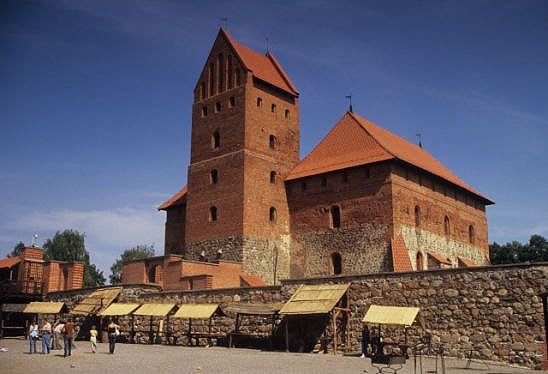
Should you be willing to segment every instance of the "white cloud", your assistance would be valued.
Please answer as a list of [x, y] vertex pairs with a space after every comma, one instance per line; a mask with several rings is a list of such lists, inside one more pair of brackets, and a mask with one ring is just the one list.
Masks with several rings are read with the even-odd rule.
[[108, 276], [110, 266], [123, 250], [138, 244], [154, 244], [157, 254], [163, 253], [164, 230], [165, 216], [157, 211], [152, 207], [147, 206], [141, 209], [131, 208], [120, 208], [109, 210], [71, 210], [49, 211], [36, 211], [25, 214], [10, 222], [5, 222], [2, 226], [2, 231], [29, 232], [39, 232], [41, 242], [48, 237], [52, 237], [56, 231], [67, 229], [73, 229], [86, 234], [86, 246], [91, 256], [91, 262], [96, 264]]

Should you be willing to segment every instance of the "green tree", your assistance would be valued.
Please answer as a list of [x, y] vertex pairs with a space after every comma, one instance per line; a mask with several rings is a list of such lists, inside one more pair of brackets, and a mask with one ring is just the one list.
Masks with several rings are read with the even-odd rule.
[[152, 245], [139, 245], [125, 250], [110, 268], [111, 274], [109, 277], [111, 284], [116, 284], [121, 283], [122, 269], [123, 263], [134, 260], [140, 260], [155, 256], [154, 246]]
[[46, 260], [52, 260], [72, 262], [77, 261], [84, 262], [84, 272], [83, 287], [92, 287], [100, 285], [104, 285], [106, 280], [102, 271], [99, 271], [94, 264], [90, 264], [89, 252], [85, 249], [85, 236], [75, 230], [66, 230], [62, 232], [57, 231], [52, 239], [47, 239], [43, 246]]
[[514, 241], [501, 245], [495, 242], [489, 246], [490, 252], [491, 263], [495, 265], [498, 264], [504, 264], [528, 262], [548, 261], [548, 241], [543, 237], [539, 235], [532, 235], [528, 243], [524, 244], [517, 241]]
[[25, 246], [23, 242], [20, 242], [16, 244], [13, 249], [8, 255], [8, 257], [17, 257]]

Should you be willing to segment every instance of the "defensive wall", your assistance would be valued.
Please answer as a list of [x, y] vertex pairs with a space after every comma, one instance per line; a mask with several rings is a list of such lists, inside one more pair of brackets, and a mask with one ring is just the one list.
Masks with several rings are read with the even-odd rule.
[[[441, 342], [448, 356], [465, 357], [471, 354], [474, 358], [509, 362], [535, 368], [541, 368], [545, 358], [545, 337], [543, 305], [540, 295], [545, 292], [548, 284], [548, 263], [539, 263], [469, 268], [462, 268], [403, 273], [391, 273], [283, 280], [280, 286], [204, 290], [159, 292], [157, 287], [150, 285], [125, 286], [117, 302], [192, 303], [220, 303], [222, 308], [231, 303], [267, 303], [287, 301], [300, 284], [331, 284], [350, 283], [349, 294], [349, 306], [351, 310], [348, 333], [351, 351], [360, 350], [362, 325], [361, 320], [371, 304], [421, 307], [420, 320], [408, 332], [409, 345], [417, 343], [426, 331], [432, 335], [434, 346]], [[131, 333], [137, 343], [148, 343], [152, 339], [170, 344], [187, 344], [188, 321], [170, 318], [163, 321], [165, 334], [153, 334], [160, 326], [161, 318], [139, 317], [135, 316], [119, 318], [124, 336], [128, 339]], [[303, 317], [304, 325], [291, 327], [290, 336], [290, 350], [318, 350], [319, 342], [297, 342], [304, 339], [318, 339], [325, 329], [330, 329], [328, 319], [318, 319], [311, 321]], [[264, 316], [247, 318], [242, 321], [241, 331], [251, 333], [268, 333], [270, 327], [269, 322]], [[69, 308], [83, 298], [90, 290], [58, 292], [47, 294], [50, 300], [65, 301]], [[227, 333], [234, 330], [235, 320], [233, 315], [215, 317], [213, 323], [213, 333]], [[385, 330], [385, 338], [403, 341], [402, 329]], [[193, 330], [207, 331], [207, 322], [193, 322]], [[283, 329], [279, 328], [274, 332], [280, 342]], [[82, 317], [76, 317], [77, 324], [85, 321]], [[198, 340], [193, 343], [205, 344], [204, 340]], [[306, 337], [296, 336], [305, 333]]]

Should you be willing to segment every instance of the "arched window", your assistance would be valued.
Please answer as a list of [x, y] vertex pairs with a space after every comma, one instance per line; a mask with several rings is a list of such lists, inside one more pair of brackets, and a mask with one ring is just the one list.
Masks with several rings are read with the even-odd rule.
[[444, 219], [444, 231], [446, 236], [449, 236], [450, 234], [450, 222], [448, 216], [445, 216]]
[[223, 91], [224, 89], [225, 74], [224, 65], [224, 59], [223, 54], [219, 54], [218, 57], [218, 91], [219, 93]]
[[341, 223], [340, 218], [340, 208], [337, 206], [335, 205], [330, 208], [331, 223], [331, 227], [334, 228], [339, 228]]
[[216, 184], [218, 181], [218, 173], [217, 169], [212, 169], [210, 173], [210, 183], [212, 184]]
[[215, 206], [211, 206], [209, 210], [209, 221], [212, 222], [217, 221], [218, 216], [218, 212], [216, 207]]
[[205, 82], [201, 82], [201, 98], [202, 100], [206, 98], [207, 93], [206, 92], [206, 84]]
[[270, 174], [270, 182], [271, 184], [275, 184], [276, 182], [276, 173], [275, 171], [271, 171]]
[[211, 139], [211, 145], [213, 150], [219, 149], [220, 145], [220, 136], [219, 131], [215, 131], [212, 136]]
[[414, 209], [415, 217], [415, 225], [416, 227], [420, 227], [421, 222], [420, 217], [420, 208], [417, 204], [417, 206], [415, 206], [415, 211]]
[[258, 97], [257, 98], [256, 103], [257, 107], [262, 107], [262, 98]]
[[474, 228], [472, 225], [469, 225], [468, 230], [469, 242], [470, 244], [474, 244], [475, 239], [475, 235]]
[[338, 275], [342, 273], [342, 258], [340, 254], [336, 252], [335, 252], [331, 254], [331, 265], [332, 275]]
[[275, 207], [270, 207], [269, 214], [269, 218], [270, 222], [276, 222], [277, 216], [277, 212]]
[[290, 112], [287, 108], [285, 111], [285, 119], [289, 120], [290, 118]]
[[423, 256], [421, 252], [418, 252], [416, 256], [416, 270], [419, 271], [424, 270], [424, 261]]
[[215, 68], [213, 63], [210, 63], [209, 68], [209, 96], [213, 96], [214, 95], [215, 83], [214, 78], [215, 80], [214, 74], [215, 76]]
[[269, 146], [271, 149], [275, 149], [276, 147], [277, 140], [275, 136], [274, 135], [270, 135], [269, 138]]
[[228, 80], [228, 89], [232, 89], [233, 87], [233, 83], [234, 79], [233, 74], [233, 70], [232, 57], [230, 54], [227, 58], [227, 64], [228, 74], [227, 72]]

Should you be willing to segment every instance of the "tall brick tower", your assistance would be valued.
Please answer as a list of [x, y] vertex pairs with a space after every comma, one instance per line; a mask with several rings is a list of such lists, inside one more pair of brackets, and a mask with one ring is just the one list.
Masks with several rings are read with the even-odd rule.
[[186, 198], [185, 248], [183, 254], [186, 259], [197, 259], [202, 252], [209, 258], [215, 258], [221, 249], [223, 259], [244, 262], [244, 272], [260, 275], [266, 283], [272, 283], [289, 276], [290, 247], [289, 215], [284, 178], [299, 161], [299, 119], [298, 92], [272, 54], [262, 55], [234, 41], [225, 29], [220, 29], [195, 88], [192, 121], [191, 161], [188, 171], [188, 187]]

